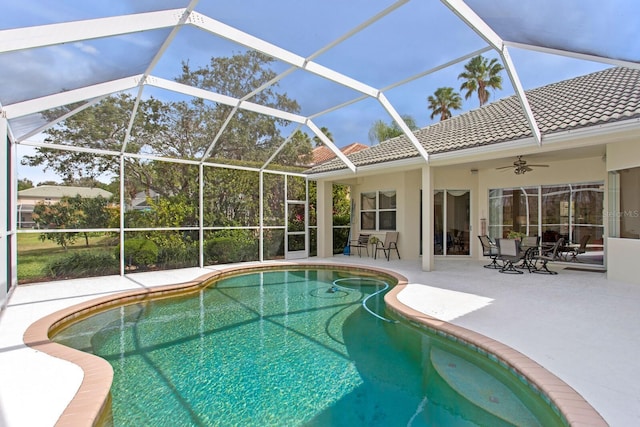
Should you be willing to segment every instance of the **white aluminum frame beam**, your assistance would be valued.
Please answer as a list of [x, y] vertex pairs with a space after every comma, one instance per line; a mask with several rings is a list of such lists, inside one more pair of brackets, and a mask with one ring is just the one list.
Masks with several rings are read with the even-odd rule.
[[141, 82], [128, 126], [124, 138], [121, 151], [125, 153], [135, 121], [135, 117], [137, 113], [144, 89], [144, 82], [151, 73], [180, 30], [199, 1], [200, 0], [191, 0], [188, 6], [183, 12], [181, 17], [177, 24], [173, 28], [156, 53], [154, 57], [143, 74]]
[[533, 114], [511, 58], [502, 38], [480, 17], [462, 0], [441, 0], [447, 7], [489, 44], [499, 53], [503, 61], [503, 64], [509, 76], [515, 91], [518, 97], [532, 132], [534, 138], [539, 146], [541, 143], [541, 133], [536, 120]]
[[0, 31], [0, 53], [69, 43], [119, 35], [142, 32], [170, 27], [177, 25], [183, 17], [186, 9], [173, 9], [168, 10], [85, 20], [21, 28], [4, 30]]
[[309, 129], [313, 131], [316, 136], [344, 163], [352, 172], [356, 173], [356, 167], [346, 156], [341, 150], [336, 147], [336, 146], [322, 131], [312, 120], [308, 119], [305, 123]]
[[[308, 56], [304, 62], [308, 62], [333, 48], [349, 38], [363, 30], [384, 17], [409, 1], [410, 0], [400, 0], [390, 6], [349, 31], [337, 39]], [[289, 68], [254, 90], [242, 97], [240, 101], [245, 101], [269, 87], [275, 84], [298, 69], [295, 65]], [[238, 107], [236, 106], [230, 113], [221, 127], [203, 156], [203, 160], [207, 158], [215, 146], [233, 116], [237, 113]], [[269, 164], [278, 152], [282, 150], [282, 145], [270, 158], [263, 167], [263, 169]], [[360, 99], [366, 99], [367, 95], [363, 95]], [[287, 142], [291, 139], [287, 137]]]
[[500, 54], [506, 69], [519, 100], [521, 107], [525, 114], [534, 139], [539, 146], [542, 144], [542, 135], [527, 98], [523, 87], [517, 74], [516, 68], [511, 59], [511, 57], [506, 46], [504, 46]]
[[378, 90], [372, 87], [333, 70], [316, 63], [296, 54], [260, 39], [223, 23], [195, 12], [190, 15], [189, 23], [203, 30], [246, 47], [266, 54], [281, 61], [325, 78], [354, 90], [368, 95], [376, 98]]
[[273, 160], [282, 150], [286, 145], [293, 137], [296, 133], [298, 131], [301, 129], [302, 125], [298, 125], [290, 134], [284, 141], [268, 159], [262, 166], [260, 169], [262, 171], [266, 169], [266, 168]]
[[23, 135], [16, 139], [16, 143], [19, 143], [29, 138], [38, 134], [60, 122], [98, 103], [109, 95], [104, 95], [90, 100], [89, 100], [84, 104], [69, 112], [57, 118], [53, 121], [49, 122], [44, 125], [37, 128]]
[[552, 48], [533, 45], [522, 43], [508, 41], [504, 41], [504, 45], [510, 47], [528, 50], [548, 54], [563, 56], [581, 60], [604, 63], [607, 64], [635, 69], [640, 69], [640, 62], [636, 62], [611, 58], [594, 55], [575, 52]]
[[145, 84], [184, 94], [222, 104], [243, 109], [261, 114], [267, 115], [297, 123], [305, 124], [306, 117], [273, 108], [242, 100], [203, 89], [197, 88], [173, 81], [152, 76], [146, 79]]
[[384, 94], [381, 91], [377, 99], [383, 107], [398, 125], [410, 141], [415, 147], [427, 163], [429, 162], [429, 155], [426, 150], [414, 135], [412, 130], [408, 127], [400, 115], [393, 107]]
[[141, 75], [137, 75], [107, 82], [54, 94], [5, 106], [3, 110], [7, 113], [7, 118], [12, 119], [43, 111], [77, 102], [81, 102], [90, 99], [97, 98], [115, 93], [132, 89], [138, 86], [140, 81]]

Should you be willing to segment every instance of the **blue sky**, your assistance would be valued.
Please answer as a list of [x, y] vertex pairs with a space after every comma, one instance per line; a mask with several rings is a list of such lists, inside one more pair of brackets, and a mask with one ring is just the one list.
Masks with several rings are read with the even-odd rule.
[[[314, 59], [318, 63], [377, 88], [383, 88], [486, 46], [484, 41], [438, 1], [413, 0], [398, 8], [384, 18]], [[577, 8], [574, 1], [548, 0], [466, 0], [503, 38], [596, 54], [607, 53], [623, 59], [640, 60], [640, 7], [632, 0], [583, 0]], [[32, 97], [143, 72], [169, 30], [149, 32], [0, 55], [0, 66], [4, 77], [0, 83], [0, 101], [4, 105]], [[238, 0], [231, 2], [201, 0], [196, 11], [302, 56], [307, 57], [394, 3], [389, 0], [326, 0], [318, 1], [280, 0]], [[0, 20], [0, 29], [186, 7], [186, 0], [118, 0], [102, 1], [68, 0], [53, 2], [46, 0], [31, 0], [5, 3]], [[181, 61], [187, 61], [194, 68], [205, 65], [212, 56], [226, 56], [243, 51], [243, 47], [195, 28], [184, 27], [151, 74], [171, 80], [180, 73]], [[523, 86], [528, 89], [603, 69], [610, 65], [511, 48], [510, 52]], [[399, 113], [411, 115], [421, 128], [432, 123], [426, 100], [438, 87], [449, 86], [457, 90], [462, 82], [456, 78], [463, 69], [463, 62], [384, 93]], [[298, 71], [279, 81], [279, 89], [300, 102], [303, 116], [313, 114], [358, 97], [359, 93], [305, 72]], [[326, 126], [331, 132], [337, 145], [342, 146], [355, 142], [369, 143], [368, 131], [375, 120], [391, 121], [376, 100], [369, 99], [314, 119], [318, 126]], [[491, 94], [491, 101], [514, 94], [508, 76], [503, 72], [503, 90]], [[175, 94], [149, 89], [144, 94], [174, 100]], [[464, 101], [462, 112], [479, 107], [477, 98]], [[275, 62], [274, 70], [285, 71], [289, 65]], [[484, 56], [497, 57], [491, 50]]]

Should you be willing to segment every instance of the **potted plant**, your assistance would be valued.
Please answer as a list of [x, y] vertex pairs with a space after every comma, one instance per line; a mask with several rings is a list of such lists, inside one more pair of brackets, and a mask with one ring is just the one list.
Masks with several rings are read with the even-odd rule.
[[522, 238], [526, 236], [526, 233], [521, 232], [512, 230], [507, 234], [507, 238], [510, 239], [522, 240]]

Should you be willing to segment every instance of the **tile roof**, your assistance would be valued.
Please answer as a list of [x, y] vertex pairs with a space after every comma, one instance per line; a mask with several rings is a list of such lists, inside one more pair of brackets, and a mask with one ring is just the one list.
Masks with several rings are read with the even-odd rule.
[[[564, 131], [589, 127], [617, 121], [640, 117], [640, 70], [618, 67], [559, 82], [527, 91], [526, 95], [541, 132], [543, 136]], [[517, 140], [528, 137], [532, 135], [517, 97], [513, 95], [416, 131], [415, 135], [428, 153], [435, 154]], [[366, 150], [350, 155], [349, 159], [357, 166], [362, 166], [416, 157], [420, 155], [410, 141], [403, 135], [383, 142]], [[346, 169], [344, 165], [338, 158], [306, 171], [310, 174]]]
[[85, 198], [94, 198], [100, 196], [104, 198], [110, 198], [112, 193], [96, 187], [92, 188], [87, 187], [67, 186], [42, 185], [40, 186], [18, 191], [18, 198], [47, 198], [58, 199], [64, 197], [73, 197], [78, 196]]
[[[318, 165], [332, 159], [336, 157], [335, 153], [329, 148], [323, 145], [313, 149], [312, 154], [313, 157], [312, 164], [314, 166]], [[345, 155], [349, 155], [367, 148], [369, 148], [369, 146], [356, 142], [343, 147], [340, 149]]]

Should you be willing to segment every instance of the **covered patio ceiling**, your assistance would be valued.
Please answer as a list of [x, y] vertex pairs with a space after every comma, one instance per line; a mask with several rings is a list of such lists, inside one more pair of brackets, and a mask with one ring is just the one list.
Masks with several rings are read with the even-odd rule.
[[[491, 100], [516, 93], [537, 144], [543, 144], [536, 120], [529, 107], [524, 90], [545, 83], [535, 78], [543, 76], [553, 81], [570, 76], [561, 73], [577, 61], [587, 61], [593, 69], [613, 65], [640, 68], [640, 9], [634, 0], [582, 1], [579, 8], [570, 0], [513, 0], [349, 1], [332, 0], [312, 2], [247, 0], [231, 2], [175, 0], [151, 1], [115, 0], [103, 5], [77, 0], [61, 3], [39, 0], [4, 5], [0, 20], [0, 107], [7, 120], [10, 141], [28, 146], [48, 147], [41, 132], [112, 94], [127, 92], [137, 99], [184, 100], [199, 98], [208, 103], [231, 106], [231, 116], [245, 110], [282, 119], [285, 139], [301, 128], [320, 138], [355, 173], [356, 167], [340, 152], [339, 147], [365, 138], [374, 120], [395, 120], [426, 162], [430, 156], [400, 116], [414, 116], [421, 127], [429, 124], [426, 97], [440, 86], [460, 86], [457, 76], [469, 59], [480, 54], [497, 59], [506, 67], [502, 92], [492, 93]], [[207, 65], [211, 57], [226, 57], [252, 50], [271, 56], [277, 75], [267, 84], [237, 98], [177, 82], [183, 63], [194, 67]], [[274, 84], [300, 104], [300, 111], [294, 114], [258, 103], [257, 95]], [[40, 112], [67, 105], [74, 105], [71, 112], [54, 120], [45, 120]], [[208, 162], [209, 149], [198, 160]], [[477, 107], [471, 98], [464, 109]], [[223, 124], [216, 134], [218, 139], [225, 131]], [[126, 150], [128, 135], [122, 142], [122, 151]], [[538, 58], [553, 55], [551, 62]], [[321, 129], [330, 131], [333, 142]]]

